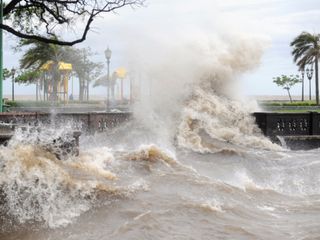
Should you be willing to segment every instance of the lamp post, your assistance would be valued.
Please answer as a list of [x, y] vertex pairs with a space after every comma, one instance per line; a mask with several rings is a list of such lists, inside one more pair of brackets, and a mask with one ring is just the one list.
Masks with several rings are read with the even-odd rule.
[[108, 86], [107, 91], [107, 111], [109, 111], [110, 104], [109, 99], [110, 101], [110, 61], [112, 53], [112, 52], [109, 48], [109, 46], [105, 51], [105, 56], [107, 60], [107, 88]]
[[14, 68], [11, 69], [12, 83], [12, 101], [16, 100], [14, 98], [14, 85], [15, 77], [16, 69]]
[[[85, 67], [85, 70], [84, 75], [86, 79], [87, 77], [86, 86], [86, 99], [89, 103], [89, 79], [88, 75], [90, 74], [87, 74], [87, 70]], [[85, 66], [87, 66], [86, 59], [86, 53], [87, 52], [83, 51], [83, 61], [85, 64]], [[85, 82], [85, 79], [84, 80]]]
[[311, 63], [311, 67], [310, 69], [308, 68], [307, 67], [306, 72], [309, 82], [309, 100], [311, 100], [311, 81], [313, 74], [313, 66]]
[[304, 101], [304, 75], [305, 71], [304, 67], [301, 69], [300, 69], [302, 80], [302, 101]]
[[[2, 29], [0, 29], [0, 112], [3, 112], [3, 78], [3, 38], [2, 40], [3, 36]], [[0, 3], [0, 22], [2, 25], [3, 19], [3, 1], [1, 0]]]

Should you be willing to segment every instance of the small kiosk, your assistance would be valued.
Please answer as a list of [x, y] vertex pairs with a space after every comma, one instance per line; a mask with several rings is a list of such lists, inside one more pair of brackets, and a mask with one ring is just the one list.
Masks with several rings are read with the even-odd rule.
[[72, 70], [72, 64], [68, 63], [62, 62], [55, 63], [54, 61], [49, 61], [42, 65], [41, 70], [43, 71], [43, 75], [42, 80], [40, 84], [39, 93], [43, 95], [43, 99], [49, 101], [63, 101], [65, 105], [68, 101], [68, 83]]

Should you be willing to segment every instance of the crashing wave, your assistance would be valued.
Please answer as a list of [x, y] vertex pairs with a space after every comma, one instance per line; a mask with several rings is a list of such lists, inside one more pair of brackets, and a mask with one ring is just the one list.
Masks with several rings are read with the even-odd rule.
[[177, 137], [177, 142], [179, 146], [199, 152], [203, 153], [210, 152], [240, 152], [244, 150], [244, 147], [249, 148], [255, 148], [275, 150], [279, 150], [280, 148], [262, 135], [260, 130], [255, 123], [254, 117], [250, 113], [252, 109], [241, 102], [231, 100], [226, 97], [215, 94], [212, 89], [205, 90], [199, 87], [193, 95], [185, 107], [182, 114], [182, 120], [178, 128]]

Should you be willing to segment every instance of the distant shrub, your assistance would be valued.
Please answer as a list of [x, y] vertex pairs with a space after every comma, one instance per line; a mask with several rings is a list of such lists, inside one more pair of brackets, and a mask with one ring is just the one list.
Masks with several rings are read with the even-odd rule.
[[282, 106], [282, 103], [276, 102], [272, 102], [270, 103], [263, 103], [260, 105], [269, 106]]
[[17, 107], [17, 105], [18, 105], [16, 101], [7, 100], [6, 102], [5, 100], [5, 105], [8, 105], [10, 107]]
[[316, 103], [312, 101], [307, 101], [301, 102], [302, 101], [298, 102], [294, 102], [290, 103], [291, 102], [283, 103], [283, 106], [316, 106]]

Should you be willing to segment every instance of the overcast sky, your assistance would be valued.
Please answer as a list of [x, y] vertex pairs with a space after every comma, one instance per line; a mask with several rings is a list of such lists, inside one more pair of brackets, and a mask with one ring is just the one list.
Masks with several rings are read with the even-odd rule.
[[[266, 48], [260, 64], [256, 69], [239, 77], [239, 82], [245, 95], [282, 95], [287, 94], [272, 82], [272, 78], [284, 74], [297, 74], [297, 68], [292, 62], [289, 45], [293, 38], [304, 30], [313, 33], [320, 33], [320, 0], [314, 0], [182, 0], [147, 0], [145, 7], [134, 9], [120, 9], [114, 14], [105, 15], [96, 20], [86, 42], [81, 44], [77, 47], [90, 47], [99, 54], [93, 60], [105, 62], [103, 52], [108, 45], [113, 50], [112, 61], [112, 68], [128, 65], [127, 53], [131, 46], [143, 48], [143, 39], [162, 39], [175, 41], [177, 35], [184, 36], [201, 34], [202, 35], [245, 34], [251, 36], [258, 36], [266, 42]], [[13, 52], [10, 47], [14, 40], [6, 34], [5, 39], [4, 66], [10, 68], [18, 65], [18, 55]], [[20, 86], [15, 89], [18, 94], [28, 94], [34, 92], [34, 86], [24, 87]], [[10, 82], [6, 81], [4, 87], [4, 95], [10, 94]], [[91, 91], [95, 94], [102, 94], [106, 90], [102, 87]], [[293, 88], [293, 94], [301, 94], [301, 85]]]

